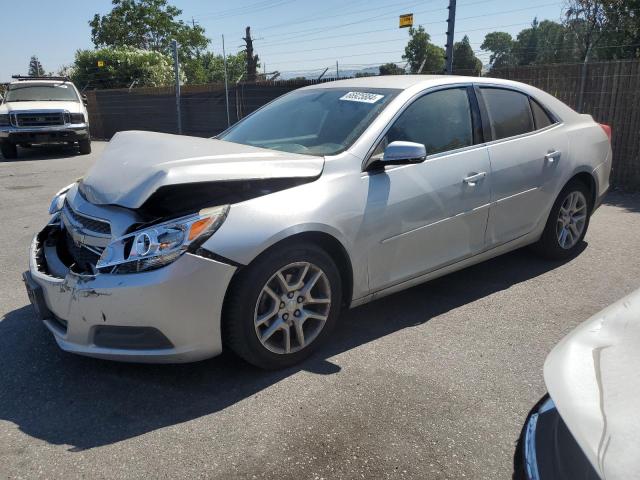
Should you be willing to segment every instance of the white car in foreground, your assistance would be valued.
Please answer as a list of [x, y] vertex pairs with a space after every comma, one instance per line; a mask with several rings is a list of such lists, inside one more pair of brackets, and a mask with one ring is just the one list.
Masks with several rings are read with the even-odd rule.
[[551, 351], [544, 365], [544, 377], [549, 393], [532, 411], [525, 426], [516, 459], [517, 479], [522, 475], [529, 480], [573, 479], [590, 480], [594, 479], [622, 480], [640, 478], [640, 289], [588, 319], [568, 335]]
[[14, 76], [15, 81], [9, 84], [4, 98], [0, 106], [0, 150], [4, 159], [15, 159], [18, 154], [17, 146], [31, 146], [37, 144], [50, 144], [54, 143], [77, 144], [81, 154], [91, 153], [91, 146], [88, 117], [85, 101], [73, 83], [65, 77], [28, 77]]

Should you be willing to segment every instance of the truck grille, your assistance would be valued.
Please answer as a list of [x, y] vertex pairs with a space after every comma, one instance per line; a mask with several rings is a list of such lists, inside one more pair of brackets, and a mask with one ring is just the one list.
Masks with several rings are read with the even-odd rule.
[[68, 119], [68, 114], [64, 112], [44, 112], [40, 113], [36, 112], [30, 112], [28, 113], [18, 113], [14, 114], [14, 118], [15, 126], [20, 127], [32, 127], [55, 126], [64, 125]]
[[77, 225], [78, 225], [84, 230], [97, 233], [104, 235], [111, 235], [111, 230], [109, 222], [99, 220], [80, 214], [72, 209], [65, 199], [64, 209], [63, 213]]

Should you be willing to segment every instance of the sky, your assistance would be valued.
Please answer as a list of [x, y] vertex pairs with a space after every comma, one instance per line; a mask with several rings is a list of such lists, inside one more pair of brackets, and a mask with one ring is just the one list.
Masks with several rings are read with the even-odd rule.
[[[398, 29], [398, 15], [413, 12], [415, 25], [422, 24], [431, 35], [434, 43], [444, 47], [448, 0], [232, 0], [169, 0], [183, 11], [182, 20], [202, 25], [211, 41], [210, 49], [217, 53], [222, 53], [221, 35], [224, 34], [227, 54], [242, 50], [245, 26], [251, 26], [254, 48], [267, 72], [278, 70], [291, 76], [297, 73], [321, 73], [327, 66], [334, 72], [338, 60], [340, 70], [363, 68], [389, 62], [400, 62], [408, 36], [408, 29]], [[88, 22], [95, 13], [106, 14], [111, 10], [111, 0], [0, 0], [2, 27], [0, 31], [0, 82], [9, 81], [12, 74], [26, 74], [31, 55], [37, 55], [45, 70], [56, 72], [61, 66], [73, 64], [75, 50], [93, 48]], [[457, 0], [455, 41], [468, 34], [472, 46], [483, 63], [488, 63], [488, 54], [479, 50], [486, 33], [497, 30], [506, 31], [514, 35], [530, 24], [534, 17], [559, 21], [564, 0]]]

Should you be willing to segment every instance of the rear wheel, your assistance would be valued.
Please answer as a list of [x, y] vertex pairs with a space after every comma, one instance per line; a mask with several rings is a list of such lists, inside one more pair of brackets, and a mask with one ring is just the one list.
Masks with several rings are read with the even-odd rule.
[[9, 142], [1, 142], [0, 145], [0, 150], [2, 154], [2, 156], [6, 159], [13, 159], [17, 158], [17, 147], [16, 145]]
[[555, 259], [565, 259], [574, 255], [579, 249], [588, 228], [592, 208], [590, 191], [584, 183], [578, 180], [574, 180], [565, 186], [556, 200], [550, 214], [542, 236], [534, 247], [538, 253], [548, 258]]
[[91, 140], [89, 139], [84, 139], [79, 141], [79, 149], [80, 153], [84, 155], [92, 153], [91, 152]]
[[241, 271], [233, 283], [225, 306], [223, 330], [226, 345], [247, 361], [261, 368], [270, 369], [284, 368], [300, 362], [316, 350], [329, 335], [339, 314], [341, 302], [341, 281], [336, 265], [326, 252], [313, 244], [300, 244], [295, 247], [269, 252]]

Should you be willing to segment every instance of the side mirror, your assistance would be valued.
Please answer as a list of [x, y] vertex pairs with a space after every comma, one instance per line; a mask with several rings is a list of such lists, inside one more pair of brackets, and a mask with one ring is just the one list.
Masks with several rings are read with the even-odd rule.
[[88, 99], [86, 95], [84, 94], [81, 95], [82, 101], [82, 102], [86, 108], [87, 104], [88, 106]]
[[426, 149], [425, 145], [413, 142], [403, 141], [394, 141], [385, 148], [382, 159], [377, 160], [374, 164], [378, 167], [383, 167], [387, 165], [401, 165], [422, 163], [427, 157]]

